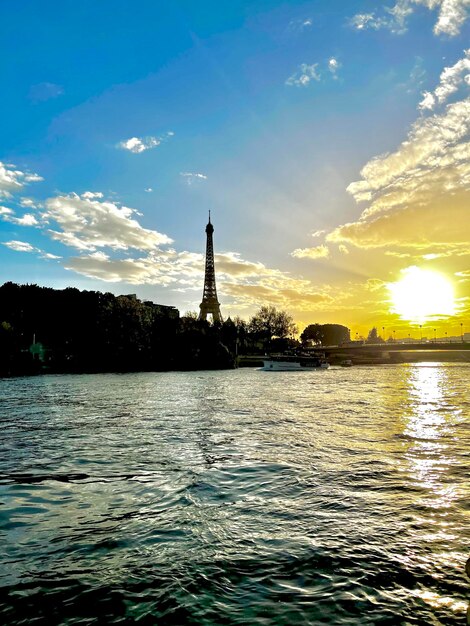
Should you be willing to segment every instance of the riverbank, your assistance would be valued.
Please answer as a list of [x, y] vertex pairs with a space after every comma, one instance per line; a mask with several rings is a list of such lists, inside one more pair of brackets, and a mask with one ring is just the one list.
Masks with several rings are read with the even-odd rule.
[[[380, 352], [372, 353], [368, 354], [358, 350], [337, 350], [333, 353], [329, 353], [328, 349], [325, 349], [326, 360], [332, 365], [341, 365], [345, 362], [349, 362], [353, 365], [357, 366], [364, 365], [375, 365], [409, 363], [431, 362], [446, 363], [470, 363], [470, 350], [462, 350], [454, 349], [448, 350], [444, 349], [394, 350], [384, 350]], [[263, 367], [263, 356], [257, 355], [243, 355], [238, 358], [238, 367]]]

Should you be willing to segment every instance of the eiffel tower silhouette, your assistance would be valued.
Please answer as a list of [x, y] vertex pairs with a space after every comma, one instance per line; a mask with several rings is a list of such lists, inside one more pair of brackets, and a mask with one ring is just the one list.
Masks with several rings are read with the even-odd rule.
[[220, 310], [220, 306], [217, 297], [215, 274], [213, 243], [213, 236], [214, 228], [211, 222], [209, 210], [209, 220], [205, 230], [207, 237], [206, 250], [204, 287], [202, 300], [200, 307], [199, 320], [206, 320], [208, 315], [212, 315], [212, 322], [223, 322]]

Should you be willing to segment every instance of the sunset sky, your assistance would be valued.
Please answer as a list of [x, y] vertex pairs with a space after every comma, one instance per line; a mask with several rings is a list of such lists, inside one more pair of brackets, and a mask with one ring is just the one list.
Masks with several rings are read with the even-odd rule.
[[[178, 307], [179, 311], [197, 310], [202, 297], [207, 210], [212, 211], [218, 292], [222, 314], [247, 318], [265, 303], [291, 312], [301, 329], [308, 323], [342, 323], [361, 335], [373, 326], [418, 335], [418, 324], [454, 335], [470, 331], [470, 0], [315, 0], [310, 2], [183, 0], [103, 0], [4, 0], [0, 6], [1, 87], [0, 164], [0, 284], [6, 281], [124, 293]], [[428, 310], [418, 307], [430, 298]]]

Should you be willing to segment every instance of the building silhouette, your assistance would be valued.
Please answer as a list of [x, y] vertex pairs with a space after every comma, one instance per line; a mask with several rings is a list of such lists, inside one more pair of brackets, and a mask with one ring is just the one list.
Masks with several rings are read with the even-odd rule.
[[218, 301], [216, 287], [213, 242], [213, 236], [214, 228], [211, 223], [209, 210], [209, 220], [205, 230], [207, 237], [206, 247], [205, 274], [203, 294], [202, 300], [200, 307], [199, 320], [206, 320], [208, 315], [212, 315], [212, 322], [223, 322], [220, 310], [220, 305]]

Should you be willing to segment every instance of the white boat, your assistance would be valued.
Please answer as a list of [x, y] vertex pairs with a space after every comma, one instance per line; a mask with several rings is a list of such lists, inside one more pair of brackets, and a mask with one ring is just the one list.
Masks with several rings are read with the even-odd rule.
[[274, 354], [263, 359], [263, 366], [261, 369], [265, 371], [305, 371], [323, 369], [329, 369], [329, 363], [325, 360], [324, 356], [311, 355], [305, 354]]

